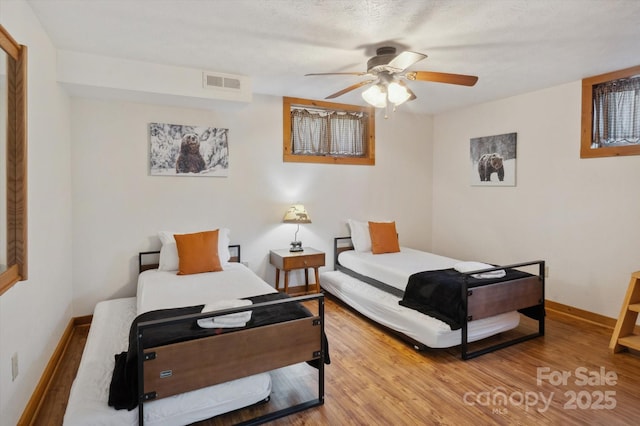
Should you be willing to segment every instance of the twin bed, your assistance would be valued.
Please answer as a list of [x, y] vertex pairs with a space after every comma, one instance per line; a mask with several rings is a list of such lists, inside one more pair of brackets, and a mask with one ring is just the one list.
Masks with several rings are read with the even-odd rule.
[[[219, 272], [176, 274], [178, 255], [172, 233], [160, 233], [162, 244], [157, 264], [148, 265], [145, 258], [159, 252], [140, 253], [137, 297], [105, 301], [97, 304], [85, 348], [71, 392], [64, 419], [64, 425], [165, 425], [188, 424], [269, 400], [272, 382], [268, 371], [298, 363], [313, 365], [318, 371], [318, 390], [316, 398], [248, 420], [244, 424], [259, 424], [324, 403], [324, 364], [329, 362], [324, 326], [324, 299], [322, 294], [290, 298], [279, 293], [240, 262], [240, 246], [228, 246], [228, 231], [222, 229], [216, 246], [221, 262]], [[375, 254], [366, 224], [350, 221], [351, 236], [334, 239], [335, 270], [320, 273], [322, 288], [364, 315], [399, 334], [420, 349], [460, 346], [462, 358], [467, 359], [539, 336], [544, 335], [544, 261], [538, 261], [500, 267], [463, 263], [457, 260], [403, 247], [383, 254]], [[538, 321], [538, 331], [473, 351], [468, 350], [467, 344], [517, 328], [521, 313]], [[538, 273], [522, 272], [523, 268], [538, 268]], [[307, 307], [317, 302], [317, 309], [312, 313]], [[237, 251], [233, 258], [227, 247]], [[110, 405], [128, 408], [116, 410]]]
[[[245, 424], [258, 424], [322, 404], [324, 400], [324, 361], [329, 362], [324, 331], [324, 301], [322, 295], [289, 298], [281, 294], [239, 262], [239, 246], [230, 246], [238, 252], [234, 259], [225, 252], [227, 246], [219, 247], [223, 271], [180, 275], [168, 268], [162, 251], [171, 244], [163, 244], [158, 265], [145, 265], [145, 258], [159, 252], [141, 253], [137, 297], [105, 301], [97, 304], [81, 361], [70, 395], [64, 419], [64, 425], [98, 424], [103, 425], [165, 425], [188, 424], [269, 400], [272, 389], [270, 371], [293, 364], [306, 363], [316, 368], [318, 373], [318, 389], [316, 398], [245, 421]], [[221, 245], [228, 241], [220, 238]]]
[[[412, 344], [416, 349], [453, 347], [459, 345], [462, 359], [468, 359], [533, 338], [544, 335], [544, 261], [535, 261], [499, 267], [475, 262], [466, 262], [404, 247], [396, 246], [394, 251], [374, 254], [367, 222], [349, 220], [351, 236], [334, 238], [335, 270], [322, 272], [320, 277], [323, 290], [341, 300], [365, 316], [391, 330]], [[473, 350], [469, 344], [517, 328], [522, 314], [537, 321], [537, 330]], [[411, 276], [431, 282], [415, 282], [412, 288], [407, 285]], [[522, 268], [536, 270], [532, 273], [522, 272]], [[396, 244], [395, 224], [393, 230]]]

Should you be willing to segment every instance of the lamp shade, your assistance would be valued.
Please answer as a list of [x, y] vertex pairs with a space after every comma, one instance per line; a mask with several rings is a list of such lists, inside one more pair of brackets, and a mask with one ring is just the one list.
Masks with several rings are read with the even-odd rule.
[[283, 220], [284, 223], [298, 223], [296, 224], [305, 223], [311, 223], [310, 218], [303, 204], [295, 204], [290, 207], [285, 214]]
[[409, 99], [411, 95], [406, 88], [399, 83], [394, 81], [388, 85], [388, 98], [390, 102], [396, 105], [400, 105]]
[[379, 84], [375, 84], [368, 89], [362, 92], [362, 96], [365, 101], [371, 105], [377, 108], [384, 108], [386, 105], [386, 100], [387, 96], [386, 89], [383, 85]]

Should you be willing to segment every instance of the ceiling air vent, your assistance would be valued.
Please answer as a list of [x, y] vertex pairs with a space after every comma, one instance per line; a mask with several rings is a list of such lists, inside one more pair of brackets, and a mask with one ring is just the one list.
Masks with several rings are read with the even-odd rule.
[[221, 100], [229, 100], [247, 102], [251, 102], [252, 98], [252, 85], [249, 76], [208, 71], [202, 71], [202, 97]]
[[241, 90], [241, 79], [235, 76], [226, 75], [222, 74], [216, 74], [207, 72], [203, 72], [203, 87], [206, 88], [220, 89]]

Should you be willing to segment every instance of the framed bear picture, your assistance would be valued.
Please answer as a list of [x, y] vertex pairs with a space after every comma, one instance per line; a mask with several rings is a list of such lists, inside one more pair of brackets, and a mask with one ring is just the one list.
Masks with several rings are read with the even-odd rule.
[[517, 132], [497, 135], [473, 138], [470, 139], [471, 183], [472, 186], [516, 186], [516, 148]]
[[150, 174], [154, 176], [219, 176], [224, 177], [228, 176], [229, 164], [228, 135], [230, 129], [201, 126], [183, 125], [160, 123], [149, 123], [149, 131], [150, 149], [149, 153], [150, 165]]

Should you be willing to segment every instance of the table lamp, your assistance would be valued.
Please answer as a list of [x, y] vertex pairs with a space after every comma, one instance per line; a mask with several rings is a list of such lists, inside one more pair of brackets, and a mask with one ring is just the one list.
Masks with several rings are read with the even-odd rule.
[[294, 204], [289, 208], [285, 214], [283, 219], [283, 223], [294, 223], [298, 225], [294, 237], [294, 241], [291, 242], [290, 252], [298, 252], [303, 251], [302, 245], [301, 241], [297, 241], [297, 235], [300, 228], [300, 223], [311, 223], [310, 218], [303, 204]]

